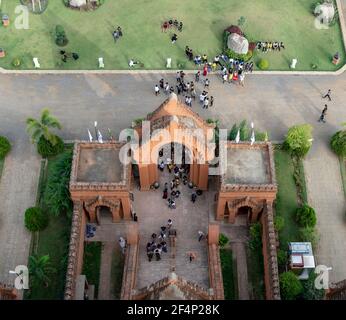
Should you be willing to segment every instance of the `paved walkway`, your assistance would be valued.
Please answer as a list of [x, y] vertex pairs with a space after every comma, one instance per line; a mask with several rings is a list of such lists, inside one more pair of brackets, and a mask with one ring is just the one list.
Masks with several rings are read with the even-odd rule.
[[312, 149], [304, 162], [307, 183], [308, 199], [309, 204], [314, 207], [317, 213], [317, 227], [320, 235], [320, 239], [316, 254], [316, 259], [318, 264], [322, 264], [334, 268], [330, 272], [330, 282], [336, 282], [346, 279], [346, 252], [345, 248], [346, 238], [346, 230], [345, 215], [346, 209], [345, 204], [345, 200], [340, 172], [340, 165], [338, 159], [328, 146], [330, 136], [328, 126], [315, 133], [315, 140]]
[[16, 140], [13, 146], [12, 150], [6, 158], [3, 172], [0, 183], [0, 278], [0, 282], [13, 284], [14, 277], [9, 274], [9, 270], [13, 270], [18, 265], [27, 265], [31, 235], [24, 227], [24, 212], [29, 207], [35, 205], [38, 180], [40, 165], [40, 161], [33, 146], [26, 139]]
[[[176, 274], [196, 283], [206, 288], [209, 288], [209, 280], [207, 256], [207, 245], [206, 241], [198, 242], [198, 229], [206, 233], [209, 219], [210, 206], [214, 203], [212, 200], [213, 196], [211, 192], [205, 193], [197, 199], [194, 205], [190, 200], [191, 190], [185, 185], [180, 186], [181, 196], [176, 200], [177, 205], [177, 209], [169, 209], [166, 204], [166, 200], [162, 199], [162, 193], [164, 182], [169, 181], [169, 175], [166, 168], [164, 173], [161, 177], [161, 186], [160, 190], [143, 192], [134, 191], [134, 207], [138, 215], [140, 231], [140, 245], [137, 284], [137, 288], [141, 288], [157, 281], [167, 276], [171, 271], [172, 263], [176, 268]], [[168, 246], [168, 253], [163, 253], [160, 261], [153, 260], [149, 263], [146, 253], [146, 245], [150, 238], [152, 233], [159, 234], [161, 226], [166, 225], [169, 218], [173, 220], [173, 228], [177, 230], [176, 245], [176, 256], [173, 262], [170, 258], [171, 248]], [[197, 259], [190, 264], [187, 253], [193, 251], [196, 255]], [[169, 240], [165, 241], [169, 244]]]
[[100, 277], [98, 292], [98, 300], [110, 300], [112, 299], [111, 294], [111, 277], [112, 259], [115, 252], [116, 245], [118, 245], [118, 243], [114, 242], [104, 242], [103, 244], [101, 256]]

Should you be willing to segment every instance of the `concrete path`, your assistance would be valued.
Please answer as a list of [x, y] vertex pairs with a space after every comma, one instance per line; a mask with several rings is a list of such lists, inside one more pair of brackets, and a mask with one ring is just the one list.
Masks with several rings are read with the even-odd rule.
[[235, 242], [231, 244], [232, 251], [236, 259], [237, 271], [238, 294], [238, 299], [241, 300], [249, 300], [249, 290], [248, 273], [247, 264], [246, 247], [246, 243], [242, 242]]
[[315, 133], [315, 140], [312, 149], [304, 162], [307, 183], [308, 199], [309, 204], [314, 207], [317, 213], [317, 226], [320, 238], [316, 254], [317, 264], [322, 264], [333, 268], [329, 275], [330, 282], [336, 282], [346, 279], [346, 252], [345, 248], [346, 238], [345, 200], [340, 172], [340, 164], [336, 156], [330, 149], [328, 144], [330, 135], [327, 122], [326, 127]]
[[[24, 136], [22, 139], [14, 141], [12, 150], [6, 158], [3, 173], [0, 182], [0, 278], [0, 282], [14, 285], [14, 276], [9, 274], [9, 270], [13, 270], [18, 265], [27, 265], [31, 236], [24, 226], [24, 212], [29, 207], [35, 205], [38, 180], [40, 165], [40, 160], [36, 153], [35, 149]], [[11, 135], [9, 140], [13, 141]]]
[[112, 299], [111, 294], [111, 284], [112, 286], [111, 279], [112, 258], [115, 252], [115, 246], [119, 244], [115, 242], [104, 242], [103, 244], [101, 256], [100, 277], [98, 292], [98, 300], [110, 300]]

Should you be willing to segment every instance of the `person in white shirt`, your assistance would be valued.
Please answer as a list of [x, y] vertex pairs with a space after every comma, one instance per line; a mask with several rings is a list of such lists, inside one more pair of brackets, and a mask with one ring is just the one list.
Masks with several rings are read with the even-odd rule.
[[160, 92], [159, 86], [157, 85], [156, 84], [154, 89], [155, 93], [156, 97]]

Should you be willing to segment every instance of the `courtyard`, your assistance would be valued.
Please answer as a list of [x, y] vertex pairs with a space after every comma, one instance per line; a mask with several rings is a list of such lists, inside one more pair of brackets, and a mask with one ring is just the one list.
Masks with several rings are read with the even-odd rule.
[[[161, 70], [166, 68], [166, 58], [172, 57], [172, 68], [185, 69], [196, 69], [195, 65], [186, 58], [184, 51], [186, 44], [197, 54], [205, 54], [211, 59], [222, 52], [223, 30], [231, 25], [239, 24], [249, 41], [277, 41], [285, 43], [285, 50], [264, 53], [256, 50], [254, 57], [255, 67], [260, 58], [269, 60], [269, 70], [289, 70], [290, 61], [294, 58], [298, 59], [296, 70], [312, 70], [312, 65], [317, 66], [318, 71], [324, 70], [333, 71], [341, 67], [345, 61], [345, 54], [339, 22], [327, 29], [319, 30], [315, 28], [312, 7], [316, 0], [296, 0], [287, 1], [263, 0], [254, 2], [250, 0], [210, 1], [206, 0], [185, 2], [133, 0], [120, 4], [116, 1], [107, 1], [95, 11], [83, 12], [67, 8], [62, 0], [50, 1], [46, 10], [41, 14], [29, 14], [29, 30], [16, 30], [15, 25], [15, 7], [19, 4], [19, 0], [3, 0], [1, 4], [1, 13], [9, 15], [11, 21], [9, 27], [0, 26], [0, 47], [6, 51], [6, 57], [0, 59], [0, 67], [7, 69], [34, 69], [33, 58], [37, 56], [42, 69], [77, 69], [90, 70], [98, 68], [98, 58], [103, 57], [106, 69], [128, 70], [128, 61], [133, 58], [143, 63], [142, 67], [136, 66], [135, 69]], [[175, 30], [161, 31], [162, 22], [172, 18], [183, 22], [183, 32], [176, 31], [178, 35], [178, 42], [172, 45], [170, 38]], [[69, 41], [66, 47], [58, 47], [54, 42], [55, 25], [62, 25]], [[63, 63], [59, 54], [60, 50], [78, 53], [79, 59]], [[112, 37], [112, 32], [116, 26], [122, 26], [123, 37], [115, 43]], [[331, 63], [332, 57], [337, 51], [340, 55], [340, 63], [336, 66]], [[21, 61], [20, 66], [15, 67], [11, 64], [16, 57]]]

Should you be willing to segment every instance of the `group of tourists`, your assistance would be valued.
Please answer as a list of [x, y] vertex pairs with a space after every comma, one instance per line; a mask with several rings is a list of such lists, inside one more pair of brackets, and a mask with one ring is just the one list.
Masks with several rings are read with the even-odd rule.
[[171, 159], [167, 157], [165, 165], [163, 160], [159, 160], [159, 167], [160, 171], [164, 171], [166, 165], [169, 173], [173, 173], [173, 179], [168, 183], [167, 181], [164, 185], [163, 191], [162, 198], [167, 201], [167, 204], [170, 209], [176, 209], [176, 201], [180, 196], [181, 193], [178, 187], [182, 182], [185, 186], [188, 182], [187, 176], [188, 172], [188, 167], [182, 165], [180, 166], [174, 165]]
[[[214, 103], [214, 97], [212, 96], [209, 97], [207, 91], [203, 90], [199, 97], [199, 99], [203, 109], [208, 109], [209, 105], [211, 107], [213, 107]], [[207, 81], [208, 81], [208, 79], [204, 80]]]
[[121, 27], [119, 25], [116, 29], [114, 26], [114, 29], [112, 33], [113, 38], [115, 42], [123, 36], [123, 32]]
[[166, 253], [168, 252], [167, 241], [166, 243], [167, 233], [169, 231], [173, 223], [171, 219], [168, 219], [167, 223], [165, 226], [161, 226], [159, 235], [155, 233], [152, 233], [150, 243], [149, 241], [146, 246], [147, 256], [150, 263], [155, 255], [156, 261], [162, 260], [161, 259], [161, 255], [162, 253]]
[[261, 41], [256, 43], [256, 49], [262, 51], [262, 52], [275, 51], [281, 51], [281, 49], [285, 49], [284, 43], [282, 42], [263, 42]]
[[170, 19], [168, 20], [163, 22], [162, 27], [161, 25], [162, 32], [166, 32], [169, 29], [174, 27], [175, 28], [180, 32], [182, 31], [183, 27], [183, 23], [181, 20], [180, 22], [176, 19]]

